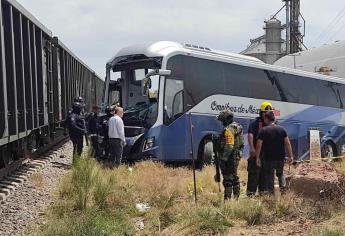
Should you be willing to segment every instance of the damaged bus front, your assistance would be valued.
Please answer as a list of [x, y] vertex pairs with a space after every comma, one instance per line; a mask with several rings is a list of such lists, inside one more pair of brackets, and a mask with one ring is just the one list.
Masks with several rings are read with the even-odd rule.
[[[131, 161], [149, 158], [156, 158], [160, 155], [158, 147], [156, 144], [158, 133], [156, 129], [152, 129], [157, 120], [161, 77], [169, 74], [171, 71], [161, 70], [162, 57], [149, 57], [145, 55], [119, 55], [121, 51], [107, 64], [107, 74], [105, 91], [103, 99], [103, 106], [109, 106], [119, 104], [124, 108], [124, 115], [123, 119], [125, 127], [126, 145], [123, 156], [126, 161]], [[122, 51], [122, 54], [128, 53]]]

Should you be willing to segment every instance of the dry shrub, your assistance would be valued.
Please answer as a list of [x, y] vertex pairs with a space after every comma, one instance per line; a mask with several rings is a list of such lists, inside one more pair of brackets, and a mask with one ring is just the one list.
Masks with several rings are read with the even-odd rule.
[[327, 227], [322, 227], [318, 229], [313, 231], [311, 235], [312, 236], [343, 236], [345, 232], [344, 231], [344, 230], [338, 227], [334, 227], [326, 226]]
[[298, 196], [291, 192], [288, 192], [280, 197], [279, 199], [275, 201], [275, 212], [277, 217], [280, 218], [286, 217], [290, 217], [290, 218], [298, 215], [302, 211], [304, 202], [303, 202], [302, 198], [296, 197]]
[[61, 199], [68, 199], [72, 197], [73, 197], [73, 184], [72, 173], [70, 172], [63, 177], [61, 183], [60, 181], [60, 186], [58, 190], [58, 197]]
[[178, 231], [182, 232], [185, 235], [217, 235], [226, 232], [229, 228], [233, 226], [234, 223], [225, 215], [221, 211], [221, 210], [215, 207], [211, 206], [199, 206], [190, 209], [189, 214], [185, 215], [181, 223], [182, 227]]
[[335, 160], [334, 165], [335, 167], [339, 173], [345, 175], [345, 161], [344, 159], [341, 159], [336, 161]]
[[98, 176], [97, 175], [98, 179], [96, 181], [96, 186], [95, 184], [93, 195], [95, 204], [99, 209], [103, 209], [108, 206], [107, 201], [107, 200], [111, 193], [115, 188], [115, 177], [112, 173], [108, 175], [102, 174]]
[[263, 204], [259, 201], [255, 199], [241, 199], [237, 200], [227, 201], [224, 206], [223, 210], [224, 214], [231, 218], [236, 219], [245, 220], [248, 225], [256, 225], [261, 223], [263, 214]]
[[[62, 232], [68, 235], [82, 235], [76, 231], [80, 230], [86, 235], [96, 235], [100, 233], [104, 235], [121, 235], [125, 232], [132, 232], [132, 235], [210, 235], [226, 233], [235, 222], [245, 222], [249, 225], [261, 224], [279, 219], [291, 219], [299, 217], [310, 219], [320, 219], [320, 214], [326, 215], [327, 210], [321, 208], [329, 205], [306, 201], [302, 198], [291, 193], [278, 197], [265, 196], [252, 199], [243, 197], [243, 191], [238, 201], [223, 202], [223, 192], [219, 192], [218, 184], [214, 182], [215, 169], [211, 166], [207, 166], [200, 171], [196, 171], [198, 203], [194, 204], [194, 190], [192, 170], [188, 168], [173, 168], [167, 167], [160, 163], [148, 161], [139, 163], [131, 167], [124, 165], [113, 169], [101, 166], [85, 156], [76, 161], [73, 172], [65, 177], [60, 187], [58, 200], [53, 207], [50, 216], [55, 221], [50, 224], [50, 229], [43, 232], [48, 233]], [[238, 172], [242, 182], [246, 182], [247, 174], [246, 161], [241, 160]], [[138, 203], [146, 203], [152, 207], [147, 212], [139, 212], [134, 205]], [[141, 219], [145, 227], [141, 230], [134, 231], [135, 219]], [[71, 230], [60, 231], [56, 227], [64, 225]], [[104, 228], [106, 233], [102, 233], [101, 228]], [[96, 220], [92, 221], [93, 216]]]
[[75, 193], [75, 201], [77, 209], [82, 210], [86, 209], [92, 195], [92, 191], [94, 187], [98, 178], [98, 171], [96, 166], [91, 159], [81, 157], [76, 160], [74, 164], [73, 172], [72, 173], [72, 177], [73, 189]]

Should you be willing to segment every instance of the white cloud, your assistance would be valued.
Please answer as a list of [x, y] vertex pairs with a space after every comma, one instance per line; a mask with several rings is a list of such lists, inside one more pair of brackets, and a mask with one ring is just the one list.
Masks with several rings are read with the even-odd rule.
[[[105, 62], [121, 48], [130, 44], [163, 40], [172, 40], [182, 42], [189, 42], [207, 46], [217, 49], [238, 52], [246, 47], [250, 38], [254, 38], [263, 33], [263, 20], [267, 19], [277, 11], [282, 5], [281, 0], [242, 0], [241, 2], [225, 0], [164, 0], [58, 0], [19, 0], [20, 3], [32, 13], [56, 35], [74, 52], [99, 74], [104, 75]], [[302, 11], [307, 21], [307, 31], [306, 44], [311, 44], [326, 26], [345, 5], [342, 0], [319, 1], [307, 0], [302, 0]], [[335, 34], [343, 23], [343, 28], [334, 39], [345, 39], [345, 18], [330, 35]]]

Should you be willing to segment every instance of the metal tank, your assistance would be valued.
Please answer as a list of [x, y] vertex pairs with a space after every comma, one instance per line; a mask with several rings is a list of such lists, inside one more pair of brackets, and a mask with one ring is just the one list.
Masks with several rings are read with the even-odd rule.
[[273, 18], [265, 22], [265, 26], [264, 28], [266, 32], [265, 36], [266, 52], [266, 59], [265, 63], [272, 64], [282, 56], [282, 45], [283, 41], [281, 36], [282, 26], [281, 21], [275, 18]]
[[265, 34], [255, 39], [250, 40], [251, 44], [243, 51], [239, 54], [241, 54], [254, 57], [259, 59], [268, 64], [273, 64], [277, 60], [282, 57], [285, 53], [285, 45], [284, 41], [281, 36], [281, 33], [283, 29], [281, 22], [277, 18], [272, 18], [269, 20], [265, 21], [265, 24], [263, 28], [265, 30]]

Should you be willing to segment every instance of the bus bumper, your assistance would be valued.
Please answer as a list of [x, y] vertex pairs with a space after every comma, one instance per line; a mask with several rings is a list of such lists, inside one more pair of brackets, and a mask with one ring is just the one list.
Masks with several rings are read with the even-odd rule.
[[124, 147], [123, 154], [123, 160], [126, 161], [131, 162], [150, 159], [156, 160], [159, 156], [159, 146], [155, 146], [149, 149], [145, 150], [143, 150], [143, 145], [144, 135], [140, 137], [126, 138], [126, 143], [128, 144]]

